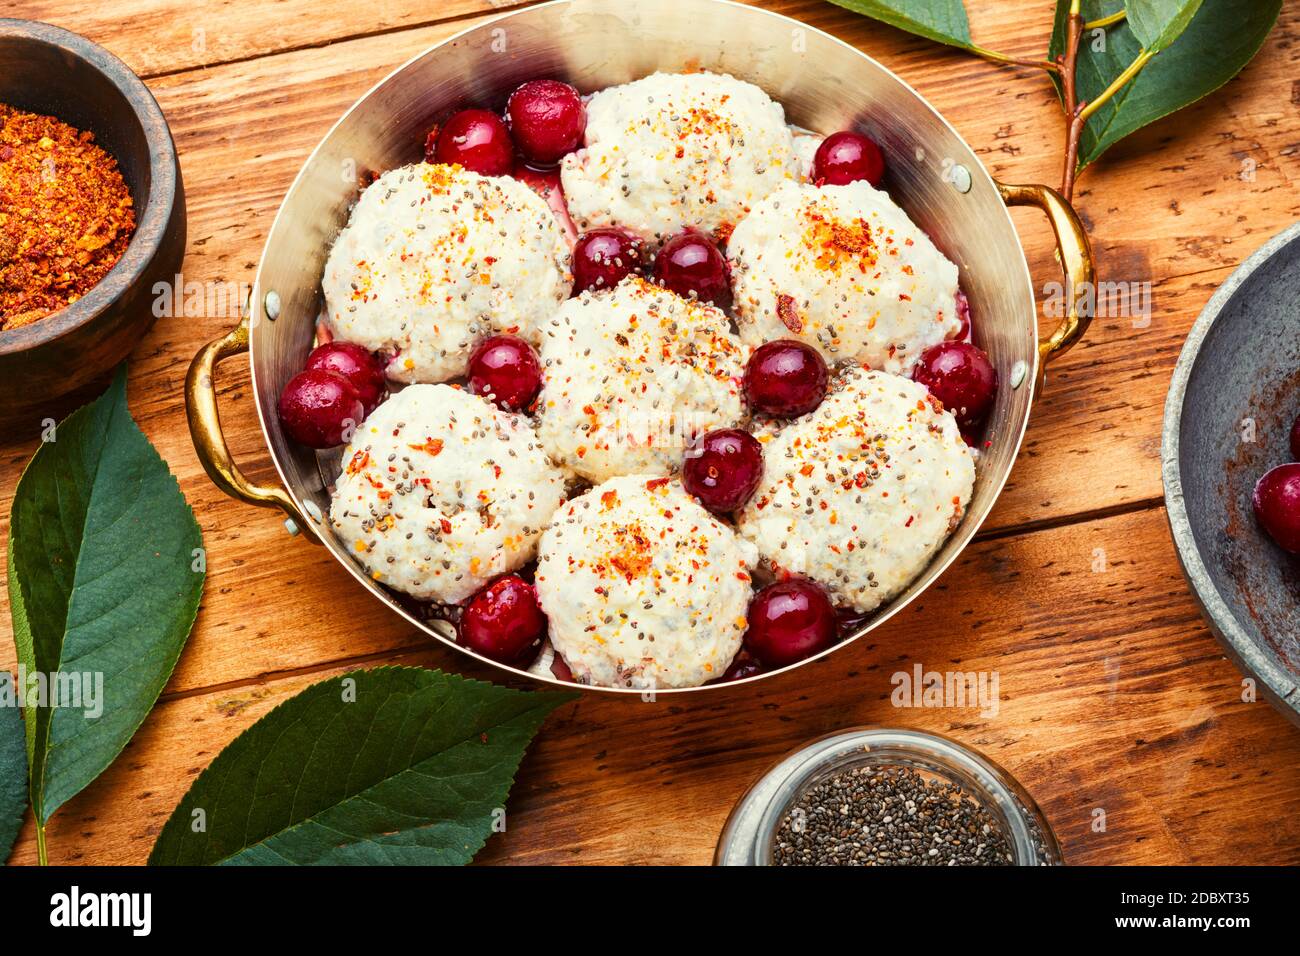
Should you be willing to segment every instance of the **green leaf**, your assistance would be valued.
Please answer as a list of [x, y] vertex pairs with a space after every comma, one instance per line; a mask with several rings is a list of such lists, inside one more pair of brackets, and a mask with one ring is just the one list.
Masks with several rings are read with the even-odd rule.
[[422, 668], [386, 667], [351, 673], [315, 684], [271, 711], [230, 744], [197, 779], [162, 830], [148, 861], [154, 865], [232, 864], [237, 865], [451, 865], [468, 863], [486, 841], [504, 804], [525, 749], [550, 711], [576, 694], [518, 691]]
[[12, 675], [7, 672], [0, 672], [0, 865], [6, 860], [18, 835], [27, 805], [27, 767], [25, 737]]
[[860, 14], [886, 23], [902, 30], [942, 43], [966, 49], [973, 49], [967, 15], [962, 0], [830, 0], [835, 4]]
[[1185, 30], [1200, 7], [1203, 0], [1127, 0], [1126, 7], [1127, 20], [1135, 36], [1144, 48], [1153, 53], [1159, 52], [1167, 47]]
[[36, 453], [19, 480], [10, 515], [9, 587], [16, 644], [28, 695], [39, 679], [46, 689], [42, 699], [28, 698], [25, 712], [31, 801], [39, 825], [99, 775], [123, 749], [148, 714], [172, 672], [196, 616], [204, 579], [201, 531], [167, 467], [127, 411], [124, 365], [104, 395], [70, 415]]
[[[1137, 75], [1091, 116], [1083, 130], [1079, 158], [1080, 169], [1100, 158], [1106, 150], [1130, 134], [1206, 96], [1235, 76], [1257, 54], [1278, 16], [1282, 0], [1237, 3], [1226, 0], [1206, 0], [1193, 12], [1184, 30]], [[1140, 54], [1144, 45], [1126, 20], [1095, 35], [1091, 30], [1082, 37], [1077, 73], [1078, 97], [1089, 102], [1105, 90]], [[1149, 0], [1137, 23], [1144, 36], [1158, 40], [1168, 31], [1156, 27], [1167, 20], [1154, 12], [1188, 5]], [[1069, 0], [1057, 0], [1056, 18], [1048, 59], [1064, 51]], [[1116, 10], [1113, 1], [1083, 0], [1083, 16], [1091, 21]], [[1168, 20], [1170, 30], [1178, 24], [1177, 16]]]

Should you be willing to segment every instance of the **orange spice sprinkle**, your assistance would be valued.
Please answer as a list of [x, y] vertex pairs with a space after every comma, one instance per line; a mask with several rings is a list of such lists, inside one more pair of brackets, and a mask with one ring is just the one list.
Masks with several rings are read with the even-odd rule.
[[432, 456], [436, 456], [440, 454], [444, 446], [443, 439], [428, 438], [424, 443], [418, 444], [409, 444], [410, 449], [424, 451]]
[[57, 312], [85, 295], [110, 272], [124, 254], [136, 226], [133, 201], [114, 158], [93, 142], [94, 134], [75, 129], [53, 117], [25, 112], [0, 102], [0, 330], [24, 326]]

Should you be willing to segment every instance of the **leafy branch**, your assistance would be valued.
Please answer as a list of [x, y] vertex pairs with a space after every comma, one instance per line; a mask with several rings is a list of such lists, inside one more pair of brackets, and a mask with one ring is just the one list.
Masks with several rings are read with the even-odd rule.
[[999, 65], [1041, 69], [1058, 89], [1067, 128], [1060, 192], [1071, 199], [1079, 173], [1119, 140], [1141, 128], [1202, 98], [1236, 75], [1258, 52], [1278, 16], [1282, 0], [1264, 0], [1246, 5], [1224, 0], [1126, 0], [1119, 10], [1107, 9], [1115, 0], [1057, 0], [1054, 27], [1046, 58], [1011, 56], [974, 43], [962, 0], [831, 0], [838, 5], [905, 30], [960, 49]]

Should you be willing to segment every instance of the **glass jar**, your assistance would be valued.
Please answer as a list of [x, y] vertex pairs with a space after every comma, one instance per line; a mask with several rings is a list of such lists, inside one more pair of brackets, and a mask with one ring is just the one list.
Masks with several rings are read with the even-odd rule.
[[1063, 861], [1055, 835], [1033, 799], [1007, 771], [980, 754], [944, 736], [913, 730], [861, 726], [821, 737], [788, 754], [752, 785], [735, 807], [724, 826], [714, 857], [715, 865], [771, 865], [776, 832], [787, 812], [808, 790], [832, 775], [857, 767], [896, 767], [912, 769], [927, 779], [956, 784], [1001, 824], [1016, 866], [1060, 865]]

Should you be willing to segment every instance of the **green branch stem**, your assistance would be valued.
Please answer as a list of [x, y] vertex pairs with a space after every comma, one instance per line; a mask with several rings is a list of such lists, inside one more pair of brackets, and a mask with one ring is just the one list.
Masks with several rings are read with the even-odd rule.
[[1151, 50], [1143, 49], [1131, 64], [1096, 98], [1085, 106], [1079, 115], [1080, 120], [1084, 122], [1112, 97], [1118, 91], [1135, 77], [1155, 55]]
[[985, 59], [998, 64], [1030, 67], [1045, 70], [1049, 72], [1058, 72], [1058, 65], [1048, 60], [1014, 57], [974, 45], [969, 46], [971, 52]]
[[48, 866], [48, 861], [45, 826], [37, 820], [36, 829], [38, 860], [39, 865], [44, 866]]
[[1100, 28], [1105, 28], [1121, 22], [1126, 19], [1126, 10], [1121, 10], [1112, 14], [1084, 24], [1084, 30], [1090, 30]]
[[[1135, 59], [1106, 89], [1090, 102], [1077, 100], [1075, 77], [1082, 33], [1092, 25], [1084, 23], [1076, 2], [1072, 4], [1067, 31], [1066, 49], [1059, 63], [1059, 72], [1062, 79], [1064, 105], [1067, 118], [1066, 152], [1061, 191], [1066, 200], [1071, 202], [1078, 169], [1078, 152], [1083, 131], [1089, 119], [1120, 90], [1135, 78], [1154, 56], [1154, 51], [1143, 48]], [[1118, 22], [1113, 15], [1104, 20], [1111, 22]]]
[[1067, 201], [1071, 201], [1077, 168], [1077, 158], [1083, 124], [1079, 117], [1080, 107], [1077, 98], [1076, 74], [1079, 51], [1084, 24], [1083, 18], [1079, 10], [1079, 1], [1075, 0], [1072, 4], [1068, 22], [1065, 48], [1059, 58], [1062, 99], [1066, 115], [1067, 129], [1066, 144], [1061, 192]]

